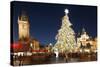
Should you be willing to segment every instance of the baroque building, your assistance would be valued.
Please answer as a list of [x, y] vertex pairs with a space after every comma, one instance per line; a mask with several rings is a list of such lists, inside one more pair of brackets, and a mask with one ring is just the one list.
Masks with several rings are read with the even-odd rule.
[[77, 44], [79, 47], [82, 46], [86, 46], [89, 40], [89, 36], [83, 27], [81, 35], [77, 38]]
[[78, 50], [83, 49], [90, 51], [94, 51], [93, 52], [97, 50], [97, 38], [92, 38], [91, 40], [91, 38], [87, 33], [83, 27], [81, 35], [80, 34], [77, 38], [77, 49], [80, 49]]
[[39, 50], [40, 44], [38, 40], [34, 39], [32, 39], [30, 45], [30, 46], [32, 49], [33, 50]]

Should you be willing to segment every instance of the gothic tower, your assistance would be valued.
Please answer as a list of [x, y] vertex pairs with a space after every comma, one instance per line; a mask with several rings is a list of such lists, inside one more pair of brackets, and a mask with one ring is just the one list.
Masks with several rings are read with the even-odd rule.
[[28, 16], [24, 13], [22, 13], [18, 18], [18, 28], [19, 36], [19, 40], [23, 40], [29, 38], [29, 21]]

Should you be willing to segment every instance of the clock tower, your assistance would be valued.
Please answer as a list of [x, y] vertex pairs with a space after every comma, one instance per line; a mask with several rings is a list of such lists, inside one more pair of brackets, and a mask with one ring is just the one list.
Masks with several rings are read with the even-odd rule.
[[22, 13], [18, 18], [18, 28], [19, 40], [23, 40], [29, 38], [29, 21], [28, 16], [24, 13]]

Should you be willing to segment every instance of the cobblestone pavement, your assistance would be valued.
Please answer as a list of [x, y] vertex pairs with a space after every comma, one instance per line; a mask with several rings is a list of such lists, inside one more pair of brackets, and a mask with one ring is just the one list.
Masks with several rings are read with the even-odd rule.
[[67, 59], [63, 57], [59, 57], [57, 58], [54, 56], [52, 56], [47, 58], [43, 58], [39, 57], [37, 58], [35, 57], [36, 58], [32, 57], [21, 57], [13, 61], [13, 62], [15, 66], [26, 65], [31, 65], [44, 64], [49, 64], [62, 63], [66, 63], [79, 62], [92, 61], [96, 61], [97, 59], [97, 55], [95, 54], [91, 54], [93, 55], [80, 55], [80, 57], [73, 57], [75, 58], [70, 57]]

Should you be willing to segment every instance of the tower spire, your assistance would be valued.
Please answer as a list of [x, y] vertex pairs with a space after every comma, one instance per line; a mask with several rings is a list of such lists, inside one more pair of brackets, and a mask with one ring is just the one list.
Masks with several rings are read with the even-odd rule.
[[85, 28], [83, 26], [82, 32], [85, 32]]
[[19, 20], [26, 21], [30, 20], [29, 19], [27, 14], [26, 11], [22, 11], [20, 15], [19, 16]]
[[86, 31], [84, 27], [83, 26], [82, 33], [82, 34], [86, 33]]

